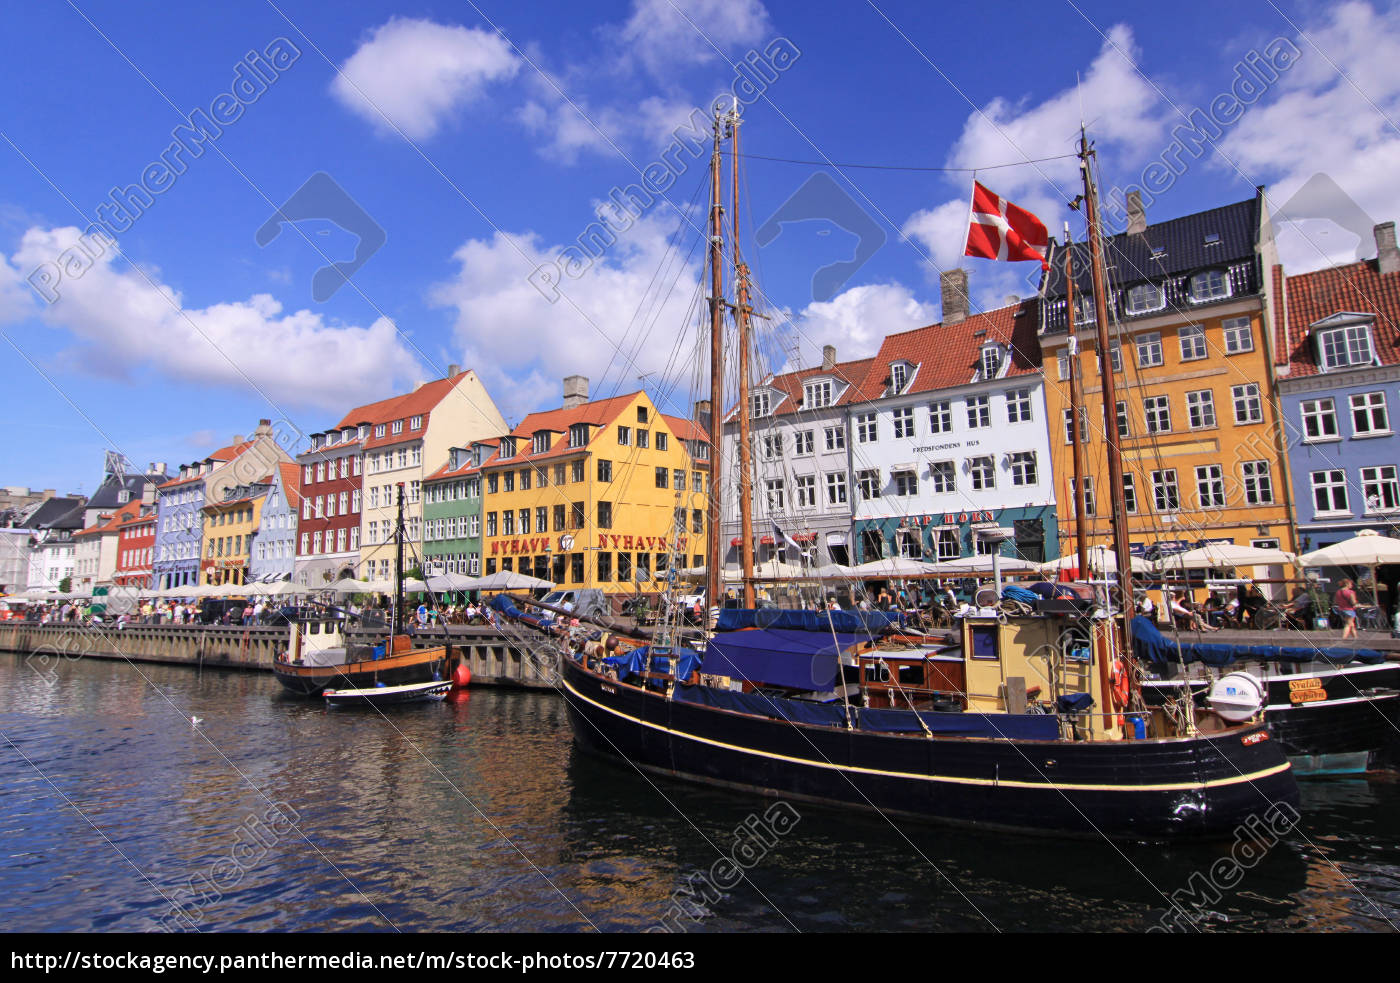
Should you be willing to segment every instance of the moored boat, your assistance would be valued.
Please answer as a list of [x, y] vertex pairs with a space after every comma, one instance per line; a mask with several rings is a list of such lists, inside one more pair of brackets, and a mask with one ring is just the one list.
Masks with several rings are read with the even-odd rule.
[[424, 701], [436, 701], [444, 699], [453, 686], [450, 680], [433, 681], [398, 685], [380, 685], [363, 688], [343, 689], [325, 689], [322, 694], [328, 706], [363, 706], [376, 707]]

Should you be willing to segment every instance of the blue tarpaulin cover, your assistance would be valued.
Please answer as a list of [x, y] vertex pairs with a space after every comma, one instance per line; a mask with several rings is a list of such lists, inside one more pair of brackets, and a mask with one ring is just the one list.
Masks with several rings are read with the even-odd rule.
[[688, 679], [700, 666], [700, 657], [697, 651], [681, 649], [678, 654], [673, 650], [663, 650], [665, 653], [653, 653], [649, 646], [643, 646], [623, 654], [604, 658], [604, 663], [618, 670], [620, 678], [644, 671], [663, 673], [672, 673], [674, 658], [678, 660], [679, 666], [675, 674], [678, 679]]
[[934, 735], [976, 737], [1009, 738], [1023, 740], [1057, 740], [1060, 736], [1059, 724], [1056, 716], [1045, 714], [1014, 714], [942, 713], [894, 709], [859, 709], [859, 725], [862, 730], [885, 732], [922, 732], [919, 717]]
[[1132, 620], [1133, 648], [1138, 660], [1160, 666], [1198, 662], [1215, 667], [1227, 666], [1241, 660], [1257, 660], [1302, 663], [1318, 660], [1340, 663], [1355, 661], [1365, 664], [1377, 664], [1385, 661], [1385, 654], [1375, 650], [1338, 647], [1283, 646], [1262, 644], [1252, 645], [1181, 641], [1179, 654], [1176, 641], [1162, 634], [1149, 618], [1139, 615]]
[[904, 615], [900, 612], [864, 611], [835, 611], [804, 609], [721, 609], [716, 628], [716, 632], [728, 632], [751, 628], [803, 630], [813, 632], [832, 632], [878, 636], [891, 626], [904, 624]]
[[825, 691], [833, 689], [838, 673], [838, 655], [842, 651], [867, 639], [864, 635], [773, 628], [717, 633], [708, 644], [701, 668], [702, 673], [725, 676], [760, 684], [811, 691]]
[[747, 714], [810, 724], [840, 727], [845, 727], [845, 709], [841, 703], [817, 703], [773, 697], [757, 693], [745, 694], [740, 692], [703, 686], [683, 686], [676, 686], [674, 697], [675, 701], [695, 704]]

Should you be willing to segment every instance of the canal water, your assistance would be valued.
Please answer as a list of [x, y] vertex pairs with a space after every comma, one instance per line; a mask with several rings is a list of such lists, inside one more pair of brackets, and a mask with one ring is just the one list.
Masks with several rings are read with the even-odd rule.
[[1301, 835], [1232, 853], [1231, 844], [1172, 849], [970, 833], [828, 812], [803, 804], [774, 810], [770, 802], [658, 780], [574, 749], [562, 700], [548, 693], [477, 689], [464, 701], [399, 708], [387, 713], [335, 710], [285, 696], [267, 675], [94, 661], [33, 665], [19, 656], [0, 655], [0, 748], [6, 791], [0, 802], [0, 923], [6, 931], [157, 931], [169, 927], [210, 931], [638, 931], [663, 923], [693, 931], [1142, 931], [1163, 921], [1172, 894], [1196, 897], [1176, 926], [1187, 931], [1392, 931], [1400, 920], [1400, 787], [1394, 780], [1332, 780], [1305, 784]]

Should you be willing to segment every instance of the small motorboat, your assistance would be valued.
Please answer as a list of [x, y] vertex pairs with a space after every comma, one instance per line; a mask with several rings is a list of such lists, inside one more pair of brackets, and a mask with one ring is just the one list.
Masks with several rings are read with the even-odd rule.
[[432, 700], [443, 700], [452, 687], [452, 680], [435, 680], [429, 682], [394, 685], [381, 685], [372, 687], [351, 689], [325, 689], [323, 694], [328, 706], [382, 706]]

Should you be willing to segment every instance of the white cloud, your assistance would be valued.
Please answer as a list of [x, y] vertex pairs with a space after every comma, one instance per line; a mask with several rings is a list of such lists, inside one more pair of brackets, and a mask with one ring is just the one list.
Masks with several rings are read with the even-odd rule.
[[652, 74], [660, 78], [671, 78], [679, 66], [707, 63], [719, 57], [716, 47], [728, 55], [738, 46], [755, 44], [773, 31], [766, 9], [759, 0], [635, 0], [630, 18], [621, 28], [620, 35], [631, 54], [640, 60]]
[[487, 84], [512, 78], [522, 64], [502, 37], [488, 31], [416, 19], [394, 18], [380, 27], [343, 63], [330, 88], [336, 99], [383, 132], [392, 132], [395, 125], [412, 139], [428, 139], [461, 107], [479, 98]]
[[936, 306], [916, 299], [908, 288], [897, 284], [868, 284], [847, 289], [829, 301], [811, 303], [793, 318], [798, 336], [796, 358], [790, 358], [786, 370], [821, 365], [823, 345], [834, 345], [838, 360], [846, 361], [873, 356], [887, 335], [935, 323], [938, 319]]
[[588, 376], [594, 398], [641, 389], [640, 374], [653, 373], [646, 386], [675, 385], [682, 404], [687, 400], [695, 358], [694, 300], [701, 271], [697, 263], [684, 265], [668, 246], [674, 223], [669, 216], [664, 220], [643, 218], [575, 278], [558, 272], [558, 297], [552, 302], [530, 279], [540, 267], [562, 271], [565, 246], [544, 243], [531, 232], [468, 240], [453, 254], [459, 270], [430, 293], [433, 303], [456, 309], [455, 332], [463, 363], [480, 371], [506, 417], [517, 420], [530, 411], [560, 405], [562, 377], [573, 374]]
[[[47, 325], [68, 330], [78, 343], [67, 355], [89, 372], [120, 377], [148, 367], [173, 380], [245, 388], [251, 383], [275, 402], [342, 410], [349, 392], [360, 402], [423, 376], [417, 361], [386, 317], [367, 327], [327, 325], [320, 314], [305, 310], [283, 315], [282, 305], [269, 294], [257, 294], [245, 301], [219, 303], [203, 308], [186, 308], [178, 291], [162, 282], [152, 282], [133, 269], [116, 269], [114, 250], [108, 250], [80, 275], [66, 277], [57, 286], [59, 297], [38, 316]], [[29, 228], [11, 260], [18, 269], [35, 269], [77, 244], [80, 231], [72, 227], [47, 229]]]
[[[1316, 173], [1326, 174], [1375, 222], [1400, 217], [1400, 193], [1393, 176], [1400, 171], [1400, 139], [1392, 122], [1400, 117], [1400, 23], [1360, 2], [1327, 9], [1325, 22], [1303, 25], [1303, 37], [1293, 39], [1302, 55], [1279, 79], [1263, 100], [1249, 108], [1221, 143], [1222, 153], [1236, 164], [1250, 184], [1267, 184], [1271, 209], [1278, 211]], [[1329, 221], [1311, 221], [1304, 225], [1282, 226], [1278, 238], [1282, 261], [1290, 272], [1301, 272], [1355, 259], [1357, 236]], [[1360, 230], [1360, 246], [1364, 254], [1374, 256], [1374, 243], [1367, 230]], [[1225, 161], [1217, 159], [1217, 171], [1235, 172]]]
[[517, 112], [517, 118], [529, 132], [545, 139], [538, 149], [541, 156], [559, 163], [574, 164], [582, 151], [590, 151], [602, 154], [614, 154], [627, 124], [623, 115], [611, 108], [592, 109], [586, 100], [577, 99], [571, 104], [552, 90], [528, 102]]

